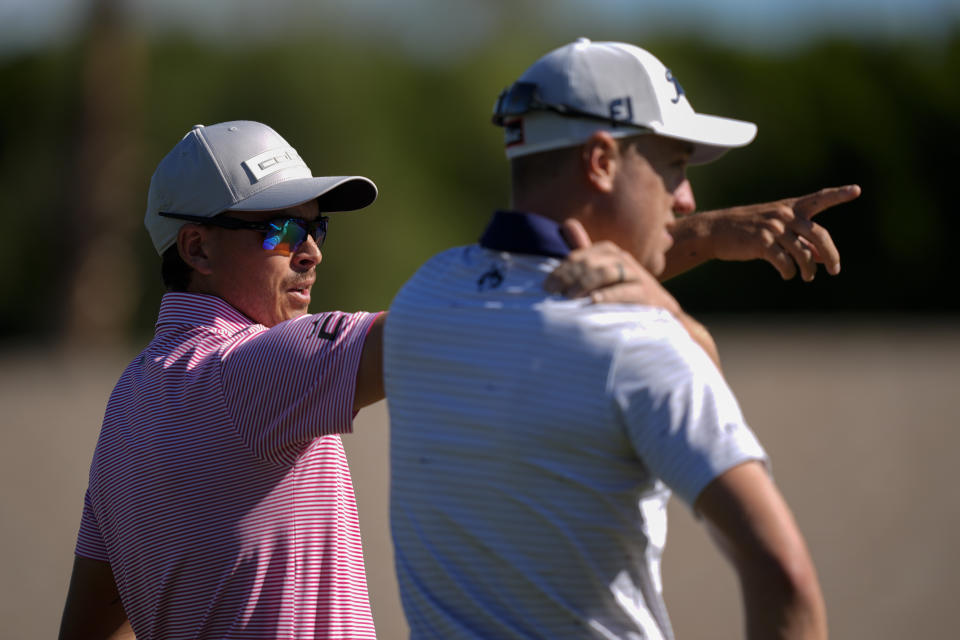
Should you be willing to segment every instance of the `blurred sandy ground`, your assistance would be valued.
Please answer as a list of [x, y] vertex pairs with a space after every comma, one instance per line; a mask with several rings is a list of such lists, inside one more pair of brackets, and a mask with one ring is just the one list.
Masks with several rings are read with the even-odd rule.
[[[960, 556], [954, 549], [960, 537], [960, 494], [955, 477], [960, 440], [960, 324], [907, 322], [860, 326], [847, 320], [838, 329], [821, 320], [814, 326], [786, 326], [779, 320], [751, 325], [713, 325], [727, 375], [750, 421], [771, 455], [776, 479], [792, 506], [811, 547], [827, 599], [833, 637], [881, 639], [952, 636], [955, 632], [955, 594], [960, 592]], [[0, 404], [3, 420], [0, 454], [0, 539], [5, 555], [0, 581], [0, 638], [55, 638], [66, 588], [89, 462], [107, 397], [130, 354], [99, 354], [94, 360], [49, 353], [23, 351], [0, 354]], [[741, 615], [736, 580], [684, 506], [674, 503], [664, 572], [667, 600], [679, 639], [741, 637]], [[360, 508], [372, 601], [381, 639], [406, 637], [393, 577], [387, 523], [388, 435], [384, 402], [360, 413], [355, 434], [346, 438]]]

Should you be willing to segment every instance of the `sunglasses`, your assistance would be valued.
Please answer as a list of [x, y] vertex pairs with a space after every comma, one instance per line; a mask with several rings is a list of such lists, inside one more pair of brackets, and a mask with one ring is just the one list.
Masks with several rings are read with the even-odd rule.
[[554, 112], [562, 116], [598, 120], [617, 126], [628, 126], [639, 129], [650, 131], [650, 129], [629, 120], [620, 119], [610, 116], [605, 116], [584, 111], [566, 105], [547, 102], [540, 98], [536, 84], [529, 82], [517, 82], [501, 92], [494, 107], [492, 122], [498, 126], [504, 126], [505, 120], [510, 117], [520, 116], [534, 110], [545, 110]]
[[158, 212], [160, 216], [188, 221], [194, 223], [230, 229], [245, 229], [263, 232], [265, 236], [261, 248], [270, 251], [277, 250], [295, 253], [306, 239], [308, 235], [313, 237], [318, 249], [323, 246], [327, 232], [328, 216], [321, 216], [311, 221], [293, 217], [281, 217], [263, 222], [255, 222], [220, 216], [210, 218], [201, 216], [163, 212]]

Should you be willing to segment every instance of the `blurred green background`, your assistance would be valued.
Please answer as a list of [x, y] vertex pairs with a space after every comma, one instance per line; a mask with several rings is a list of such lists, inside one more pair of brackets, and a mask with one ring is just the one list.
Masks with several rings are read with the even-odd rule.
[[921, 2], [924, 19], [899, 25], [898, 3], [841, 2], [831, 14], [824, 3], [786, 2], [751, 10], [749, 3], [683, 3], [567, 2], [377, 2], [336, 3], [213, 1], [197, 7], [181, 2], [39, 0], [6, 5], [0, 67], [0, 215], [7, 234], [0, 271], [0, 345], [48, 343], [131, 345], [149, 337], [161, 294], [159, 263], [141, 223], [151, 173], [162, 156], [195, 124], [247, 118], [269, 123], [291, 142], [317, 175], [364, 174], [379, 184], [380, 198], [369, 210], [334, 217], [312, 309], [384, 309], [401, 283], [431, 254], [450, 245], [473, 242], [493, 208], [506, 204], [506, 167], [499, 130], [488, 122], [493, 100], [534, 58], [578, 36], [632, 41], [653, 51], [675, 72], [697, 110], [756, 121], [760, 131], [755, 144], [690, 173], [700, 210], [798, 195], [827, 186], [857, 182], [864, 188], [861, 199], [820, 216], [841, 250], [842, 275], [784, 284], [767, 264], [712, 264], [673, 280], [670, 288], [693, 313], [728, 314], [745, 319], [761, 313], [952, 314], [960, 310], [959, 297], [948, 293], [959, 272], [953, 256], [955, 141], [960, 138], [960, 10], [955, 3]]

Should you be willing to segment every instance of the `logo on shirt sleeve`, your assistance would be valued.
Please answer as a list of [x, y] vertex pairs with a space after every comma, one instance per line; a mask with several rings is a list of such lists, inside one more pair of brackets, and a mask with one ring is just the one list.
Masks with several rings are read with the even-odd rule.
[[318, 339], [322, 339], [335, 341], [342, 329], [345, 318], [344, 314], [326, 314], [318, 316], [313, 322], [314, 330], [313, 336]]

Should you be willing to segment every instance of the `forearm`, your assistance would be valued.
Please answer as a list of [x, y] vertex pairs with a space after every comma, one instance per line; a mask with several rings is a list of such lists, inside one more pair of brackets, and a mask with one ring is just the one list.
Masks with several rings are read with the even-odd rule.
[[59, 640], [91, 640], [97, 638], [104, 640], [137, 640], [129, 621], [125, 620], [116, 627], [92, 621], [78, 624], [64, 620], [61, 625]]
[[745, 606], [747, 635], [748, 639], [823, 640], [828, 636], [825, 607], [814, 565], [802, 536], [784, 499], [772, 482], [762, 464], [753, 460], [728, 470], [707, 486], [694, 507], [702, 515], [710, 533], [736, 570], [740, 581]]
[[671, 231], [675, 243], [666, 254], [666, 265], [659, 278], [661, 282], [667, 280], [693, 268], [715, 257], [710, 239], [711, 231], [712, 211], [688, 215], [680, 218], [675, 221]]
[[135, 640], [134, 634], [122, 605], [109, 564], [76, 556], [60, 627], [59, 640]]
[[752, 640], [775, 638], [787, 640], [819, 640], [827, 638], [827, 625], [824, 601], [815, 575], [809, 575], [811, 564], [806, 567], [794, 567], [786, 571], [740, 571], [741, 585], [745, 608], [747, 639]]

